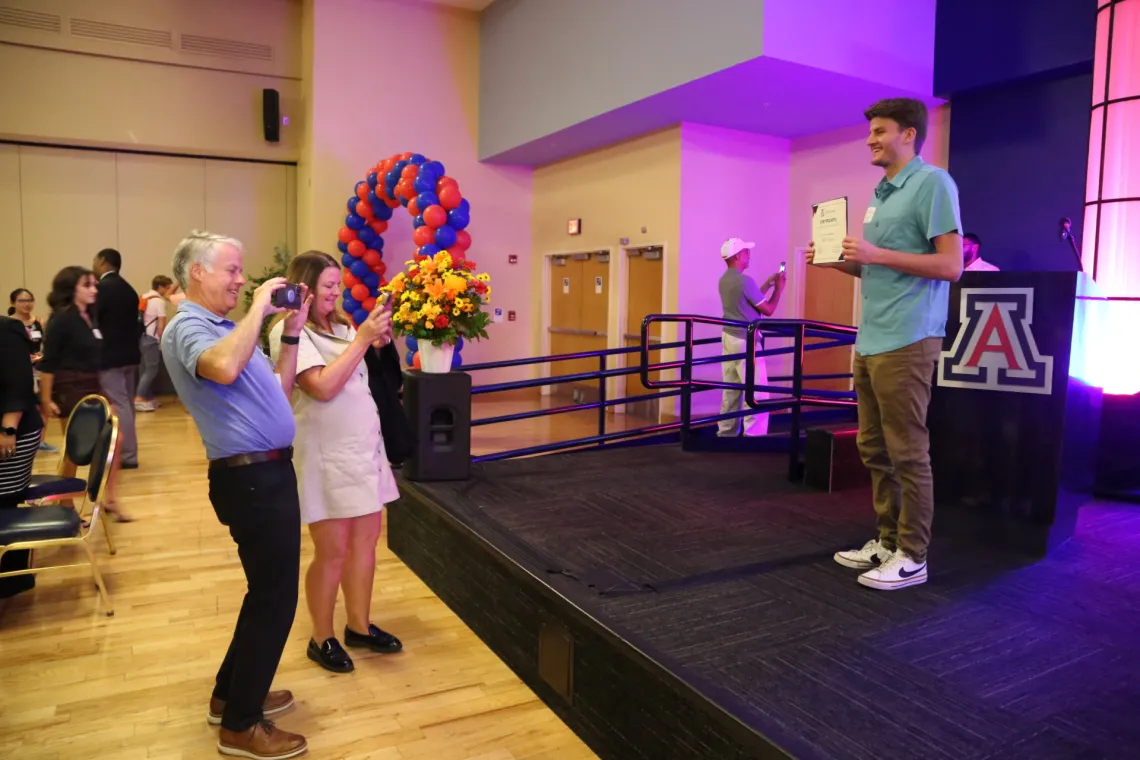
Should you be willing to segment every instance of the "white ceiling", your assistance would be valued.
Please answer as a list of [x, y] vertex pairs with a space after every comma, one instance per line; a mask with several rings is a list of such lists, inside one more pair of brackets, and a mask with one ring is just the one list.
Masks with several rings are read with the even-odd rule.
[[421, 2], [426, 2], [432, 4], [447, 6], [475, 11], [482, 11], [494, 2], [494, 0], [418, 0]]

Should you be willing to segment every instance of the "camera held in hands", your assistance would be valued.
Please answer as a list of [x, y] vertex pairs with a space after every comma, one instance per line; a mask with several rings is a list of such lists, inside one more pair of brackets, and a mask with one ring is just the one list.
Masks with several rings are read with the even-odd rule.
[[274, 307], [295, 310], [301, 309], [302, 301], [302, 292], [300, 284], [288, 284], [273, 293], [271, 302]]

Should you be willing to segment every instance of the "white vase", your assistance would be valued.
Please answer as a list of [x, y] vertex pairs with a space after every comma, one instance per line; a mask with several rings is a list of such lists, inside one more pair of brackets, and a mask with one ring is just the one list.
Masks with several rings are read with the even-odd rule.
[[447, 373], [451, 371], [455, 345], [451, 343], [446, 343], [440, 346], [435, 346], [426, 341], [421, 341], [418, 347], [420, 358], [421, 370], [426, 373]]

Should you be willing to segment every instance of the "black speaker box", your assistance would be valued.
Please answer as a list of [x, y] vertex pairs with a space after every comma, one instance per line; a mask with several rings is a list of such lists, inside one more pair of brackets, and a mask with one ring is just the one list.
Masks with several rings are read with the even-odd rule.
[[413, 370], [406, 373], [404, 379], [404, 407], [417, 439], [414, 452], [404, 466], [404, 476], [413, 481], [446, 481], [467, 479], [470, 474], [471, 442], [471, 377], [466, 373], [455, 371], [438, 374]]
[[806, 432], [804, 460], [804, 481], [807, 486], [824, 491], [831, 492], [863, 487], [870, 484], [870, 476], [863, 463], [856, 444], [857, 429], [850, 426], [810, 428]]
[[276, 143], [280, 141], [280, 126], [281, 122], [279, 96], [278, 90], [273, 89], [263, 89], [263, 120], [264, 138], [267, 142]]

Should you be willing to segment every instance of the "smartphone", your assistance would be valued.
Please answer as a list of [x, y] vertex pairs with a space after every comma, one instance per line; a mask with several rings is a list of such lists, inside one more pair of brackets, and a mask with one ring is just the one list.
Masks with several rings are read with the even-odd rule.
[[377, 298], [377, 304], [379, 307], [383, 307], [387, 305], [391, 298], [391, 292], [385, 291], [386, 292], [381, 292]]
[[300, 284], [287, 284], [286, 286], [274, 292], [272, 298], [271, 302], [274, 307], [295, 310], [299, 310], [302, 304]]
[[785, 262], [781, 262], [780, 269], [779, 271], [781, 275], [786, 273], [786, 260]]

